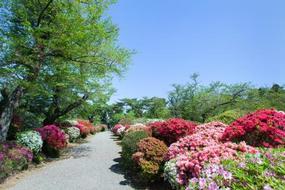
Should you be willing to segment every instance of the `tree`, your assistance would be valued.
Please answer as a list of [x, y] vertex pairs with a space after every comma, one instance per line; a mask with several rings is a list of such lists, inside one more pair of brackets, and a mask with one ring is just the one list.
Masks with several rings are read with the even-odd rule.
[[210, 116], [226, 111], [229, 107], [234, 105], [245, 95], [249, 88], [248, 84], [241, 84], [227, 85], [220, 82], [214, 82], [207, 86], [200, 85], [197, 80], [198, 75], [192, 75], [192, 82], [188, 83], [184, 85], [173, 85], [174, 89], [170, 92], [168, 97], [169, 101], [169, 107], [171, 114], [175, 117], [179, 117], [190, 120], [194, 121], [203, 122]]
[[118, 29], [111, 23], [110, 18], [106, 17], [104, 13], [112, 2], [111, 0], [86, 0], [82, 1], [78, 0], [73, 1], [65, 0], [6, 0], [2, 2], [1, 13], [1, 30], [0, 37], [1, 41], [0, 70], [0, 76], [2, 99], [0, 103], [1, 110], [0, 115], [1, 134], [0, 141], [5, 139], [14, 111], [19, 105], [21, 98], [25, 97], [27, 104], [35, 99], [44, 102], [45, 107], [41, 109], [45, 124], [51, 123], [60, 117], [70, 112], [88, 100], [91, 101], [97, 92], [101, 93], [104, 86], [109, 83], [109, 79], [115, 74], [120, 74], [126, 67], [130, 52], [118, 46], [116, 42], [118, 34]]

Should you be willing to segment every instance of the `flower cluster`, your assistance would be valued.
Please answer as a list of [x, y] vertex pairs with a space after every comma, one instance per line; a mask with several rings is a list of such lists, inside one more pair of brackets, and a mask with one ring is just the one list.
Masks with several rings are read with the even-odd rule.
[[147, 126], [143, 124], [137, 123], [138, 124], [130, 125], [129, 127], [125, 132], [126, 134], [137, 131], [144, 131], [149, 135], [147, 136], [152, 136], [152, 131], [151, 127]]
[[191, 134], [193, 133], [196, 126], [197, 125], [192, 122], [177, 118], [173, 118], [162, 122], [155, 122], [148, 125], [152, 127], [154, 137], [155, 137], [162, 140], [168, 144], [169, 145], [174, 142], [175, 142], [181, 138]]
[[67, 143], [65, 135], [65, 133], [56, 126], [54, 125], [48, 125], [38, 129], [37, 130], [41, 135], [43, 141], [48, 145], [53, 148], [58, 150], [63, 148], [66, 147]]
[[116, 124], [112, 129], [112, 131], [115, 135], [120, 136], [122, 136], [127, 128], [124, 126], [120, 124]]
[[232, 173], [224, 169], [225, 168], [221, 165], [215, 164], [208, 164], [201, 172], [201, 174], [199, 178], [195, 177], [189, 180], [188, 186], [185, 190], [199, 190], [203, 189], [212, 190], [229, 190], [233, 179]]
[[228, 142], [228, 143], [213, 145], [215, 146], [210, 146], [206, 147], [199, 151], [191, 151], [185, 154], [179, 155], [177, 158], [176, 166], [178, 171], [177, 178], [179, 184], [183, 185], [187, 184], [188, 180], [189, 179], [195, 177], [199, 177], [202, 170], [206, 163], [214, 164], [218, 164], [223, 160], [229, 159], [233, 159], [233, 160], [238, 158], [238, 153], [251, 153], [253, 154], [258, 152], [254, 148], [249, 146], [244, 143], [237, 144]]
[[196, 151], [201, 149], [201, 148], [210, 146], [218, 144], [221, 137], [227, 125], [224, 124], [220, 122], [210, 122], [210, 123], [199, 125], [196, 127], [194, 133], [181, 139], [177, 142], [172, 144], [171, 145], [168, 150], [168, 152], [166, 158], [167, 160], [175, 158], [178, 154], [183, 154], [189, 151]]
[[148, 137], [143, 139], [138, 142], [137, 147], [137, 152], [132, 155], [133, 159], [135, 162], [139, 167], [140, 168], [143, 175], [144, 176], [150, 179], [152, 179], [156, 177], [154, 176], [159, 176], [160, 174], [162, 164], [164, 161], [164, 157], [167, 152], [167, 147], [164, 142], [152, 137]]
[[94, 125], [90, 122], [87, 120], [77, 120], [78, 124], [84, 126], [89, 129], [89, 130], [91, 134], [95, 134], [96, 133], [96, 129]]
[[229, 126], [225, 131], [222, 137], [222, 141], [232, 141], [237, 142], [244, 141], [249, 144], [253, 146], [258, 146], [258, 147], [262, 146], [267, 147], [276, 147], [280, 145], [285, 145], [285, 114], [277, 111], [273, 109], [265, 109], [263, 110], [259, 110], [255, 112], [238, 119]]
[[65, 129], [65, 133], [69, 135], [69, 141], [72, 142], [79, 138], [80, 136], [80, 129], [76, 127], [69, 127]]
[[85, 126], [81, 124], [76, 123], [78, 124], [74, 125], [75, 127], [79, 129], [80, 133], [80, 134], [83, 138], [87, 137], [90, 133], [90, 129]]
[[240, 158], [238, 161], [234, 160], [226, 160], [221, 163], [225, 169], [233, 174], [234, 179], [231, 184], [237, 189], [252, 189], [254, 181], [254, 188], [257, 189], [271, 190], [276, 189], [284, 189], [285, 181], [285, 149], [261, 149], [260, 153], [252, 155], [253, 154], [246, 155]]
[[14, 142], [7, 142], [5, 143], [1, 143], [0, 146], [0, 180], [5, 177], [12, 173], [15, 170], [22, 170], [27, 168], [28, 167], [28, 163], [32, 161], [33, 157], [33, 153], [32, 152], [29, 148], [23, 147], [19, 145]]
[[43, 144], [43, 143], [40, 133], [36, 131], [27, 131], [19, 133], [16, 135], [17, 143], [27, 147], [31, 150], [36, 154], [40, 152], [42, 148]]

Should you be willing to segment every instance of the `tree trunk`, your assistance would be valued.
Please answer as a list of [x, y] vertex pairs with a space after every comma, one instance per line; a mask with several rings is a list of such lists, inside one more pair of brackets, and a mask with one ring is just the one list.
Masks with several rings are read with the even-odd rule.
[[[49, 109], [55, 111], [51, 112], [46, 113], [46, 117], [43, 122], [43, 125], [54, 124], [56, 120], [60, 117], [65, 115], [74, 109], [80, 106], [81, 106], [82, 103], [88, 99], [88, 95], [86, 94], [80, 99], [72, 103], [65, 108], [64, 109], [60, 109], [57, 104], [55, 109]], [[55, 106], [54, 104], [50, 106]]]
[[9, 97], [7, 94], [5, 95], [4, 96], [2, 92], [3, 100], [1, 101], [0, 120], [0, 142], [2, 142], [6, 140], [7, 135], [12, 119], [14, 112], [14, 110], [18, 107], [20, 99], [23, 94], [23, 88], [19, 86], [12, 92], [12, 93]]

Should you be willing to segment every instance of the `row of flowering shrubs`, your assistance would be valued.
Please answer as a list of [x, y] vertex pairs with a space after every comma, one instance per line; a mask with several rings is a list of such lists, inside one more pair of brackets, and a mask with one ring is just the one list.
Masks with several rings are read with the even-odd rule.
[[111, 130], [122, 139], [122, 154], [123, 162], [127, 161], [125, 165], [139, 173], [149, 181], [153, 181], [163, 177], [171, 185], [172, 189], [183, 190], [211, 190], [248, 189], [252, 190], [259, 189], [269, 190], [276, 189], [285, 189], [285, 113], [272, 109], [266, 109], [250, 113], [235, 120], [228, 125], [218, 121], [198, 125], [192, 122], [177, 118], [151, 123], [147, 125], [138, 124], [129, 126], [117, 125]]
[[[0, 144], [0, 181], [15, 171], [26, 169], [31, 161], [40, 162], [42, 159], [42, 153], [49, 157], [60, 157], [60, 150], [64, 149], [68, 144], [68, 142], [73, 142], [82, 137], [86, 137], [89, 133], [94, 134], [106, 128], [105, 126], [94, 126], [88, 121], [80, 120], [75, 121], [59, 123], [57, 124], [44, 126], [35, 130], [26, 131], [17, 133], [15, 141], [8, 141]], [[84, 131], [88, 129], [88, 134]]]

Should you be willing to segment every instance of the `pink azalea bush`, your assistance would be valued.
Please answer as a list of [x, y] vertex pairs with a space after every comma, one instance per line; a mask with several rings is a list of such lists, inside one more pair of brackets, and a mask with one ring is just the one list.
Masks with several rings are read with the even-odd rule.
[[128, 128], [129, 127], [126, 127], [120, 124], [116, 124], [112, 129], [112, 131], [115, 135], [120, 136], [122, 136], [124, 133]]
[[243, 142], [237, 144], [230, 142], [223, 143], [220, 139], [224, 132], [227, 126], [220, 122], [212, 122], [197, 126], [193, 134], [185, 137], [181, 139], [177, 142], [172, 144], [169, 148], [166, 159], [173, 163], [173, 160], [175, 160], [175, 172], [174, 171], [172, 166], [172, 169], [167, 169], [168, 174], [166, 174], [164, 175], [169, 177], [167, 179], [174, 179], [169, 174], [170, 173], [176, 173], [176, 180], [177, 184], [174, 184], [173, 180], [169, 181], [175, 186], [178, 184], [183, 186], [188, 185], [189, 180], [193, 178], [199, 178], [201, 173], [205, 165], [210, 164], [219, 164], [222, 160], [231, 159], [237, 159], [240, 153], [249, 153], [254, 154], [258, 152], [257, 150]]
[[45, 143], [51, 147], [58, 150], [66, 147], [67, 145], [67, 140], [64, 132], [56, 126], [54, 125], [48, 125], [38, 129], [37, 130], [41, 135], [42, 139], [44, 142]]
[[189, 152], [178, 156], [177, 159], [176, 165], [177, 169], [177, 180], [179, 184], [183, 185], [187, 184], [189, 179], [195, 177], [199, 177], [202, 169], [203, 169], [204, 165], [209, 163], [212, 164], [218, 164], [223, 160], [231, 159], [233, 160], [237, 158], [238, 158], [239, 153], [250, 153], [254, 154], [258, 152], [257, 150], [252, 147], [249, 146], [244, 143], [237, 144], [229, 142], [226, 142], [228, 143], [213, 145], [215, 146], [209, 146], [204, 148], [200, 151]]
[[210, 123], [199, 125], [195, 128], [194, 134], [187, 136], [186, 137], [181, 139], [175, 143], [171, 144], [171, 145], [168, 150], [168, 153], [166, 157], [167, 160], [175, 158], [178, 154], [183, 154], [189, 151], [196, 151], [204, 147], [215, 145], [219, 143], [219, 140], [223, 134], [225, 129], [228, 126], [220, 122], [210, 122]]
[[225, 141], [230, 141], [237, 142], [244, 141], [253, 146], [262, 147], [274, 147], [281, 146], [285, 145], [285, 112], [279, 112], [273, 109], [265, 109], [256, 111], [238, 119], [231, 124], [225, 131], [221, 139]]

